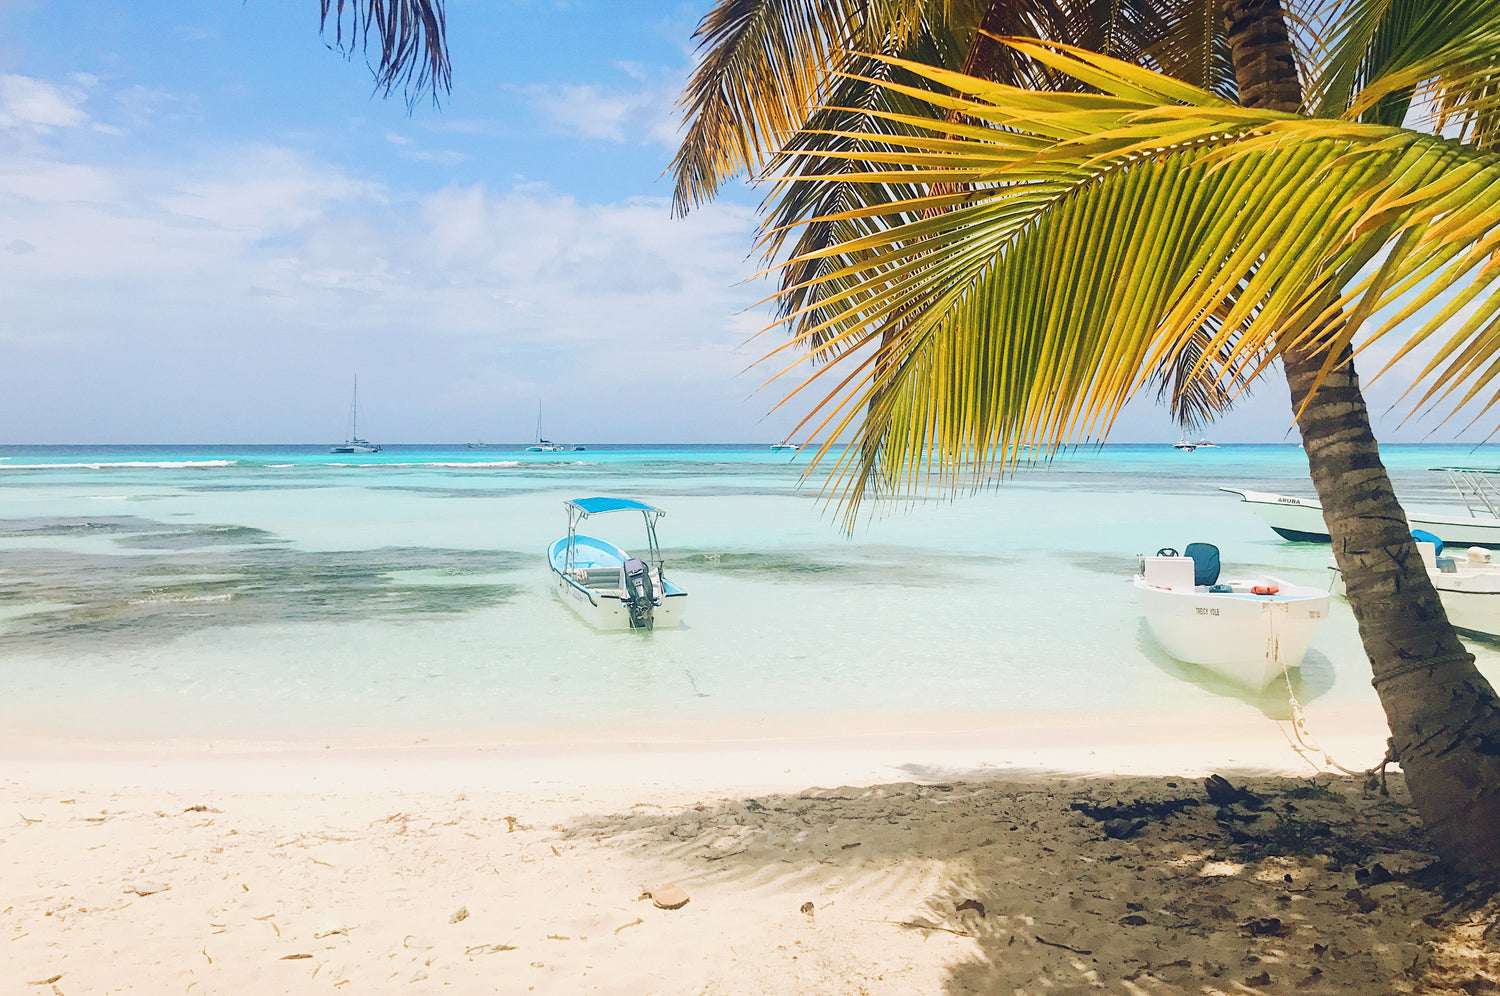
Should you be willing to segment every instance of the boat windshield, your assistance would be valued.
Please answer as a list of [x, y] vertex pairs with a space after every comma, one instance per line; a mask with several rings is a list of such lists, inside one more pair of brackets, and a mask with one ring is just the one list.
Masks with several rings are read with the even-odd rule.
[[1500, 518], [1500, 493], [1497, 489], [1496, 477], [1500, 477], [1500, 470], [1481, 468], [1457, 467], [1432, 467], [1431, 471], [1444, 474], [1450, 484], [1458, 493], [1471, 517], [1478, 517], [1481, 510], [1487, 512], [1490, 516]]

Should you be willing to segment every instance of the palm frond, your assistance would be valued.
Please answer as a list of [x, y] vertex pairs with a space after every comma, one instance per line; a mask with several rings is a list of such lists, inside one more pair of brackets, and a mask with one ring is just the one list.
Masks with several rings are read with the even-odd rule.
[[[934, 124], [938, 111], [929, 104], [887, 87], [894, 79], [916, 88], [931, 88], [930, 82], [882, 60], [859, 57], [852, 62], [850, 74], [838, 77], [828, 106], [814, 114], [805, 130], [792, 139], [767, 169], [779, 174], [764, 202], [763, 245], [767, 261], [786, 256], [786, 239], [794, 232], [798, 235], [789, 253], [806, 259], [806, 263], [782, 270], [783, 295], [776, 300], [780, 316], [801, 312], [808, 290], [819, 282], [816, 278], [848, 263], [835, 257], [812, 257], [814, 250], [850, 241], [895, 222], [897, 218], [844, 218], [844, 210], [908, 198], [916, 192], [909, 185], [888, 181], [882, 184], [821, 182], [816, 184], [796, 183], [796, 176], [827, 176], [849, 168], [851, 159], [831, 159], [823, 153], [880, 149], [880, 137], [888, 131], [912, 134], [912, 128], [871, 112], [920, 117]], [[954, 55], [933, 38], [914, 46], [920, 62], [939, 62]], [[800, 314], [796, 325], [804, 326], [822, 323], [817, 309]], [[839, 137], [856, 131], [866, 136], [855, 143]]]
[[1151, 58], [1187, 73], [1184, 78], [1220, 88], [1233, 85], [1222, 45], [1223, 29], [1207, 0], [1193, 0], [1200, 9], [1195, 17], [1178, 17], [1179, 0], [720, 0], [695, 29], [701, 57], [680, 101], [686, 133], [669, 169], [675, 177], [674, 211], [680, 214], [714, 195], [723, 182], [734, 175], [759, 173], [839, 87], [837, 75], [855, 71], [860, 52], [886, 52], [920, 59], [920, 48], [957, 44], [958, 62], [947, 51], [936, 55], [937, 64], [964, 69], [969, 74], [1035, 88], [1080, 87], [1077, 80], [992, 39], [996, 36], [1036, 36], [1098, 49], [1126, 59]]
[[[893, 59], [891, 63], [949, 90], [946, 94], [890, 82], [888, 88], [946, 111], [959, 107], [966, 127], [882, 111], [870, 113], [911, 129], [881, 133], [879, 150], [824, 151], [827, 159], [847, 161], [829, 182], [877, 184], [892, 178], [915, 192], [903, 199], [838, 212], [821, 220], [897, 219], [846, 242], [788, 259], [790, 267], [835, 258], [789, 321], [813, 314], [792, 340], [829, 360], [808, 383], [856, 372], [815, 402], [807, 420], [854, 433], [854, 442], [837, 457], [831, 443], [818, 456], [834, 459], [835, 488], [853, 509], [872, 485], [881, 494], [988, 478], [1025, 446], [1046, 448], [1105, 437], [1125, 402], [1151, 383], [1165, 386], [1180, 417], [1209, 417], [1288, 346], [1336, 354], [1353, 341], [1362, 346], [1399, 330], [1406, 350], [1432, 339], [1439, 348], [1417, 381], [1428, 385], [1416, 402], [1465, 406], [1500, 376], [1500, 225], [1500, 158], [1442, 138], [1385, 125], [1320, 119], [1237, 107], [1206, 91], [1082, 50], [1009, 40], [1030, 57], [1093, 86], [1098, 93], [1038, 93]], [[1428, 305], [1456, 285], [1461, 299], [1434, 313]], [[957, 182], [969, 191], [963, 203], [940, 191]]]
[[855, 0], [722, 0], [702, 19], [695, 32], [702, 56], [680, 99], [688, 129], [669, 169], [675, 176], [674, 211], [680, 214], [712, 196], [724, 180], [739, 173], [753, 173], [802, 127], [830, 70], [840, 67], [860, 28], [860, 4]]
[[358, 50], [370, 56], [372, 31], [378, 54], [371, 67], [377, 90], [388, 96], [397, 86], [403, 89], [408, 105], [412, 105], [426, 92], [436, 102], [451, 89], [451, 70], [445, 38], [446, 25], [443, 0], [321, 0], [321, 30], [326, 32], [331, 18], [334, 26], [334, 48], [348, 57]]
[[1480, 148], [1489, 149], [1500, 145], [1500, 0], [1330, 0], [1325, 20], [1337, 26], [1315, 88], [1317, 113], [1327, 116], [1341, 115], [1398, 126], [1414, 108], [1424, 114], [1435, 131], [1454, 131]]

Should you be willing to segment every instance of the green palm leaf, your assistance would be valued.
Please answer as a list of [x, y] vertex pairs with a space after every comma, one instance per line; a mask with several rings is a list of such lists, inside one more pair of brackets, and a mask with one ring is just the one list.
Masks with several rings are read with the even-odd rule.
[[1399, 126], [1414, 107], [1432, 118], [1435, 131], [1455, 130], [1481, 149], [1492, 149], [1500, 142], [1500, 6], [1498, 0], [1339, 0], [1329, 3], [1324, 17], [1337, 29], [1325, 55], [1312, 101], [1321, 116], [1347, 115], [1374, 122]]

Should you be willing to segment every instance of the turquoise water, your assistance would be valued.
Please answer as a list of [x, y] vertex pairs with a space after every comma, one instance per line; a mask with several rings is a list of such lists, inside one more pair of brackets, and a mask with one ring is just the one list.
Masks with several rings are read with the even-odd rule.
[[[320, 741], [690, 735], [754, 736], [759, 731], [879, 730], [925, 717], [1104, 712], [1284, 714], [1285, 696], [1252, 697], [1160, 654], [1145, 631], [1128, 583], [1137, 554], [1202, 539], [1220, 545], [1227, 570], [1270, 570], [1290, 579], [1325, 585], [1327, 547], [1282, 542], [1221, 485], [1311, 495], [1302, 451], [1294, 446], [1225, 446], [1185, 453], [1161, 446], [1116, 446], [1070, 453], [971, 496], [912, 502], [868, 516], [850, 537], [796, 461], [763, 447], [598, 447], [582, 453], [534, 454], [510, 448], [390, 446], [380, 455], [329, 456], [325, 447], [0, 447], [0, 727], [24, 736], [109, 740], [218, 739]], [[659, 528], [671, 578], [689, 591], [686, 628], [647, 634], [591, 632], [554, 596], [542, 552], [565, 529], [564, 498], [598, 494], [644, 498], [669, 512]], [[1368, 672], [1347, 607], [1340, 605], [1315, 642], [1296, 689], [1307, 704], [1371, 702]], [[1402, 496], [1421, 504], [1444, 499], [1434, 465], [1500, 463], [1467, 447], [1387, 447], [1383, 452]], [[591, 530], [631, 549], [642, 537], [638, 516], [591, 519]], [[1492, 677], [1500, 655], [1483, 643], [1474, 649]]]

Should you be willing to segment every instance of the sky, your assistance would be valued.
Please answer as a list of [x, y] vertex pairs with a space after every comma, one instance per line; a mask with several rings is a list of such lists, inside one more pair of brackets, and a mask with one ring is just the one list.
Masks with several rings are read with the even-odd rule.
[[[780, 333], [750, 341], [768, 322], [753, 244], [759, 191], [740, 183], [683, 218], [672, 217], [667, 169], [680, 132], [676, 99], [694, 63], [693, 29], [711, 3], [634, 0], [447, 0], [453, 86], [440, 107], [374, 95], [369, 67], [332, 51], [319, 31], [317, 0], [0, 0], [0, 443], [294, 443], [336, 441], [347, 434], [352, 382], [359, 377], [359, 434], [379, 442], [512, 442], [532, 439], [540, 409], [547, 437], [578, 442], [757, 442], [783, 439], [809, 404], [797, 398], [771, 413], [782, 394], [758, 360]], [[1293, 440], [1285, 383], [1269, 378], [1208, 436], [1222, 442]], [[1180, 432], [1149, 397], [1127, 407], [1110, 439], [1119, 442], [1174, 441]], [[1398, 428], [1388, 389], [1369, 392], [1381, 440], [1453, 442], [1452, 429]]]

